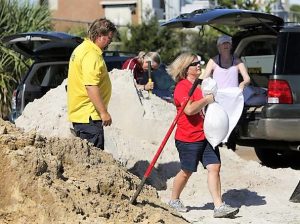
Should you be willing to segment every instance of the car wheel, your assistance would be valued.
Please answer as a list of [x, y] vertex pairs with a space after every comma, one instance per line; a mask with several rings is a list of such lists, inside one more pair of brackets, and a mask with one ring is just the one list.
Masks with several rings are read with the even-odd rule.
[[264, 165], [270, 167], [277, 167], [288, 166], [290, 154], [286, 152], [272, 149], [270, 148], [265, 148], [255, 147], [255, 151], [258, 158], [262, 163], [262, 165]]

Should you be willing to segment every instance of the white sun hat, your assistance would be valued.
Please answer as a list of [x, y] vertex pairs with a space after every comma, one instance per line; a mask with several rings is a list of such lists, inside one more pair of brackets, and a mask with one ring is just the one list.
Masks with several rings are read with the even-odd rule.
[[217, 41], [217, 45], [220, 45], [227, 42], [231, 44], [232, 44], [232, 38], [230, 36], [226, 35], [223, 35], [219, 37]]

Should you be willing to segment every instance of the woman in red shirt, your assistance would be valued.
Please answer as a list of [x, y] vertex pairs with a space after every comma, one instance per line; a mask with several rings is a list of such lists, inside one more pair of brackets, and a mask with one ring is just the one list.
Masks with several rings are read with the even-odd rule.
[[136, 87], [141, 90], [151, 90], [155, 87], [154, 86], [153, 82], [149, 82], [148, 79], [147, 73], [148, 69], [148, 61], [152, 62], [151, 63], [151, 66], [153, 70], [157, 70], [161, 64], [161, 60], [160, 55], [156, 52], [149, 52], [147, 53], [143, 51], [141, 51], [138, 55], [137, 57], [131, 58], [126, 60], [122, 66], [122, 69], [127, 69], [132, 71], [136, 83]]
[[[223, 202], [221, 196], [220, 170], [221, 166], [220, 155], [218, 147], [214, 149], [208, 142], [205, 137], [203, 126], [204, 118], [202, 114], [202, 109], [207, 105], [215, 101], [213, 95], [203, 96], [202, 92], [200, 88], [196, 88], [194, 92], [177, 122], [177, 127], [175, 135], [175, 142], [179, 155], [181, 165], [181, 169], [176, 176], [173, 183], [173, 189], [169, 205], [180, 212], [186, 212], [187, 209], [180, 200], [180, 195], [192, 173], [197, 171], [197, 167], [200, 161], [208, 171], [208, 187], [212, 197], [215, 206], [214, 213], [214, 218], [231, 217], [238, 213], [239, 209], [237, 208], [233, 208]], [[174, 104], [179, 112], [184, 103], [188, 98], [188, 94], [194, 82], [198, 79], [201, 74], [201, 70], [199, 57], [197, 55], [190, 53], [183, 53], [168, 67], [168, 71], [173, 77], [176, 83], [176, 86], [174, 92]]]

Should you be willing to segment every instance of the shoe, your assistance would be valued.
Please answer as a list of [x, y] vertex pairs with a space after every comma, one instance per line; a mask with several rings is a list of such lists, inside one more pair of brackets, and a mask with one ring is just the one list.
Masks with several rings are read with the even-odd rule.
[[177, 199], [173, 200], [170, 200], [168, 204], [170, 204], [168, 205], [176, 210], [178, 211], [176, 212], [187, 212], [188, 209], [186, 208], [180, 200], [181, 199]]
[[220, 207], [214, 209], [214, 213], [213, 217], [216, 218], [231, 218], [235, 216], [239, 211], [239, 209], [238, 208], [234, 208], [229, 205], [225, 204], [224, 202]]

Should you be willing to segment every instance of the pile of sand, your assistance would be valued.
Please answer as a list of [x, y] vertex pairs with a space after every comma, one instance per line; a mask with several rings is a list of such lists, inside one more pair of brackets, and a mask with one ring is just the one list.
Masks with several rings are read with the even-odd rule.
[[129, 200], [134, 193], [139, 182], [138, 178], [129, 172], [107, 153], [100, 151], [78, 138], [72, 140], [57, 138], [46, 138], [32, 132], [24, 133], [7, 122], [0, 120], [0, 129], [1, 133], [0, 142], [0, 180], [0, 223], [121, 223], [186, 223], [185, 219], [169, 211], [166, 205], [161, 202], [154, 188], [146, 185], [139, 196], [138, 205], [130, 205]]
[[[113, 86], [113, 94], [109, 108], [113, 121], [113, 126], [105, 128], [105, 152], [109, 153], [132, 173], [141, 177], [160, 145], [175, 116], [175, 107], [171, 104], [164, 101], [154, 95], [139, 97], [133, 84], [132, 77], [127, 71], [113, 70], [110, 74]], [[222, 219], [222, 223], [300, 223], [299, 211], [300, 205], [288, 201], [300, 178], [300, 172], [289, 168], [281, 169], [272, 169], [265, 167], [254, 161], [245, 161], [233, 152], [225, 148], [221, 148], [222, 169], [221, 174], [223, 198], [228, 203], [234, 206], [240, 207], [240, 212], [235, 219]], [[68, 146], [68, 156], [73, 157], [82, 150], [81, 146], [87, 147], [85, 142], [71, 136], [70, 125], [66, 119], [66, 93], [63, 85], [45, 94], [43, 98], [35, 101], [27, 106], [23, 114], [16, 122], [17, 127], [24, 128], [26, 132], [34, 130], [46, 137], [55, 136], [73, 138], [72, 141], [59, 139], [53, 140], [53, 144], [57, 142], [64, 141], [71, 145], [78, 141], [75, 151], [73, 146]], [[183, 215], [189, 222], [198, 223], [217, 223], [221, 221], [212, 218], [213, 203], [207, 188], [206, 177], [206, 170], [199, 166], [197, 173], [192, 176], [185, 189], [181, 198], [190, 210]], [[172, 181], [179, 169], [178, 156], [174, 144], [174, 138], [172, 134], [156, 164], [148, 183], [156, 188], [162, 201], [168, 202], [172, 188]], [[124, 186], [126, 191], [130, 188], [131, 192], [117, 198], [111, 205], [118, 204], [118, 199], [123, 202], [122, 197], [128, 197], [133, 191], [134, 184], [128, 187], [128, 176], [123, 176], [124, 185], [118, 185], [113, 182], [109, 185], [112, 189], [116, 184], [121, 190]], [[93, 181], [97, 180], [97, 175], [93, 176], [90, 172], [79, 172], [85, 169], [81, 166], [75, 178], [81, 183], [82, 179]], [[116, 173], [108, 165], [106, 178]], [[165, 206], [151, 204], [160, 212], [165, 210]], [[95, 153], [95, 158], [101, 155], [90, 147], [89, 153]], [[63, 159], [66, 151], [59, 149], [58, 153]], [[76, 164], [68, 162], [63, 167], [71, 168]], [[148, 212], [142, 212], [141, 216], [150, 218]], [[117, 209], [109, 211], [110, 216], [114, 216]], [[93, 202], [101, 206], [97, 197]], [[91, 163], [88, 169], [92, 169], [95, 163]], [[61, 212], [73, 212], [69, 208]], [[66, 186], [61, 185], [61, 190], [66, 190]], [[59, 206], [64, 206], [64, 200]], [[152, 220], [148, 223], [157, 223]], [[176, 223], [185, 223], [182, 220]], [[50, 211], [47, 215], [52, 216]], [[32, 178], [37, 178], [35, 174]], [[171, 221], [165, 223], [175, 223]]]

